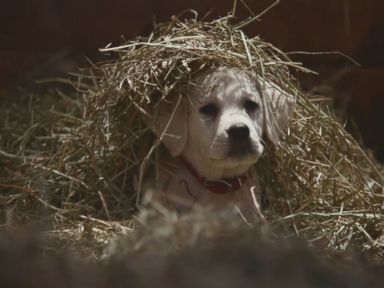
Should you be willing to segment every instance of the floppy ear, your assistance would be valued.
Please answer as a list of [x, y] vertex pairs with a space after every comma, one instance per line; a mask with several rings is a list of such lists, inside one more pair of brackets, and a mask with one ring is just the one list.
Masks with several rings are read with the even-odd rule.
[[185, 147], [187, 141], [188, 129], [188, 119], [187, 110], [179, 98], [179, 101], [169, 102], [161, 101], [158, 105], [153, 117], [152, 122], [152, 129], [159, 138], [161, 142], [165, 145], [168, 150], [173, 157], [179, 156], [183, 151]]
[[282, 133], [287, 131], [288, 127], [289, 121], [293, 114], [295, 106], [295, 97], [286, 93], [279, 87], [272, 83], [266, 82], [265, 81], [262, 95], [264, 110], [264, 130], [265, 134], [270, 141], [275, 145], [277, 144], [279, 140]]

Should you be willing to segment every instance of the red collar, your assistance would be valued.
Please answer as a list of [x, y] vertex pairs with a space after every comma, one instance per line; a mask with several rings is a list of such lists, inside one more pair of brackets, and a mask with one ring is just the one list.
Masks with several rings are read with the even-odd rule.
[[192, 175], [208, 190], [214, 193], [219, 194], [224, 194], [235, 191], [239, 190], [247, 180], [247, 176], [245, 175], [237, 176], [229, 178], [223, 178], [215, 181], [213, 180], [208, 180], [200, 175], [196, 170], [185, 158], [181, 157], [181, 159], [185, 166]]

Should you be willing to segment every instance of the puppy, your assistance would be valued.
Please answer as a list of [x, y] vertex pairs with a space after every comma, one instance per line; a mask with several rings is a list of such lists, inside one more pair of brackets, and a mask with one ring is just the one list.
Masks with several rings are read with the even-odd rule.
[[276, 145], [282, 132], [287, 129], [289, 120], [294, 110], [294, 97], [285, 94], [274, 84], [257, 80], [255, 76], [250, 76], [246, 72], [231, 68], [221, 67], [204, 72], [193, 79], [188, 87], [188, 101], [180, 101], [181, 97], [177, 103], [159, 103], [150, 126], [174, 159], [166, 163], [156, 176], [150, 176], [157, 181], [149, 185], [143, 185], [145, 191], [153, 191], [152, 200], [172, 210], [186, 212], [201, 206], [217, 209], [235, 209], [247, 219], [262, 217], [257, 202], [257, 197], [260, 190], [254, 165], [264, 150], [264, 140]]

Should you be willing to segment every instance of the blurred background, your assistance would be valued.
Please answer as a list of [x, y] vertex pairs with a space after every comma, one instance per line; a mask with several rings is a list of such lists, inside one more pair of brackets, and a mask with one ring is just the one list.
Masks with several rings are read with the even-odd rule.
[[[378, 159], [384, 162], [384, 0], [281, 0], [279, 4], [263, 16], [261, 21], [254, 22], [244, 29], [249, 36], [259, 35], [285, 52], [340, 52], [354, 59], [359, 65], [340, 55], [334, 54], [313, 55], [292, 53], [291, 57], [320, 74], [316, 75], [299, 75], [300, 81], [304, 90], [332, 98], [337, 109], [343, 112], [344, 118], [348, 120], [348, 127]], [[165, 21], [187, 9], [195, 9], [199, 14], [199, 18], [210, 20], [227, 14], [232, 9], [233, 0], [59, 0], [0, 0], [0, 97], [17, 97], [18, 88], [28, 86], [37, 79], [65, 74], [87, 65], [86, 57], [96, 61], [103, 59], [98, 49], [110, 43], [116, 45], [121, 43], [122, 35], [127, 39], [137, 36], [146, 36], [152, 31], [153, 23]], [[272, 4], [275, 0], [238, 0], [236, 15], [240, 20], [260, 13]]]

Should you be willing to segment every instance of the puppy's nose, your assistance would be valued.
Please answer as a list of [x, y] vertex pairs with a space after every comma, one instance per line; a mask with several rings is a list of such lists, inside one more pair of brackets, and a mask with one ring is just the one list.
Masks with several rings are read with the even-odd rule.
[[243, 125], [233, 125], [235, 126], [231, 126], [227, 131], [229, 138], [235, 140], [244, 140], [248, 139], [250, 135], [250, 131], [248, 127], [249, 126]]

